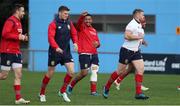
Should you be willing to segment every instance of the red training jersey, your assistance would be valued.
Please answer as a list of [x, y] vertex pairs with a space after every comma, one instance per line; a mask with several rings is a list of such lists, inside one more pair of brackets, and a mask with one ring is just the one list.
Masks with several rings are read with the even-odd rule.
[[84, 22], [84, 20], [85, 16], [80, 16], [79, 20], [78, 21], [76, 29], [77, 29], [78, 35], [78, 52], [79, 54], [84, 53], [97, 54], [97, 48], [93, 46], [93, 43], [97, 41], [99, 45], [98, 47], [100, 46], [99, 37], [98, 39], [97, 31], [91, 26], [87, 26]]
[[0, 44], [0, 52], [3, 53], [10, 53], [17, 54], [21, 53], [20, 50], [20, 45], [19, 34], [22, 34], [22, 26], [20, 21], [17, 17], [13, 16], [12, 16], [8, 18], [5, 23], [3, 27], [2, 34], [2, 36]]

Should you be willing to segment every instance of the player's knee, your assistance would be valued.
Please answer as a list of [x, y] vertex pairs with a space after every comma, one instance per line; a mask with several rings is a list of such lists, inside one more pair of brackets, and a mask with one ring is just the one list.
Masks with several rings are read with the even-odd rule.
[[81, 74], [83, 77], [87, 76], [88, 72], [88, 70], [83, 70], [82, 69]]
[[7, 79], [8, 75], [8, 72], [3, 71], [1, 74], [0, 72], [1, 76], [0, 74], [0, 79], [3, 80]]
[[68, 72], [70, 76], [73, 76], [75, 74], [74, 71], [69, 71], [71, 72]]
[[90, 81], [98, 82], [97, 81], [97, 75], [99, 68], [99, 66], [97, 65], [92, 65], [91, 68], [91, 72]]
[[50, 78], [53, 76], [54, 72], [55, 71], [48, 71], [46, 75], [47, 76]]
[[18, 75], [16, 77], [17, 80], [21, 80], [22, 78], [22, 73], [18, 73]]
[[135, 73], [142, 75], [144, 72], [144, 67], [143, 67], [136, 69], [137, 72]]
[[2, 80], [6, 80], [8, 77], [8, 75], [6, 74], [2, 76], [1, 79]]

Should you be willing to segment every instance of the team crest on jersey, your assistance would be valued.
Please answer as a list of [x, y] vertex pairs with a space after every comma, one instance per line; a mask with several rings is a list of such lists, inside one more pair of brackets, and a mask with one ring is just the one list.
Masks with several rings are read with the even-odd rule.
[[125, 59], [125, 64], [128, 64], [128, 59]]
[[7, 63], [5, 64], [10, 65], [10, 60], [7, 60]]
[[85, 64], [85, 68], [89, 67], [88, 66], [88, 64]]
[[70, 25], [68, 24], [67, 26], [70, 31]]
[[55, 61], [51, 61], [51, 65], [55, 65]]

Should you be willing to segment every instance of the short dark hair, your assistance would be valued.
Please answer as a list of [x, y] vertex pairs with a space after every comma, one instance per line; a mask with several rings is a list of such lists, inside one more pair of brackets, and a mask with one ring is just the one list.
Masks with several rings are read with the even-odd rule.
[[141, 12], [145, 12], [141, 9], [135, 9], [133, 12], [133, 16], [137, 13]]
[[58, 12], [66, 10], [64, 11], [70, 11], [70, 9], [66, 6], [60, 6], [58, 10]]
[[22, 7], [24, 7], [24, 5], [22, 4], [15, 4], [13, 9], [13, 13], [14, 13], [19, 9]]
[[92, 17], [92, 15], [91, 14], [87, 14], [84, 16], [88, 16]]

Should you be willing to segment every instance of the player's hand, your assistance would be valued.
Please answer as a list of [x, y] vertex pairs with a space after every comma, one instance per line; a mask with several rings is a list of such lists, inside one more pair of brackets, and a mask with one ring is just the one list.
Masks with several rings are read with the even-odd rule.
[[28, 38], [27, 34], [26, 32], [24, 41], [28, 41], [29, 40], [29, 36]]
[[25, 35], [21, 34], [19, 34], [19, 40], [24, 41], [28, 41], [28, 39], [27, 32]]
[[88, 13], [89, 12], [85, 11], [81, 13], [82, 16], [86, 16]]
[[25, 35], [21, 34], [19, 34], [19, 40], [24, 41], [25, 39]]
[[142, 45], [143, 45], [147, 47], [148, 45], [148, 44], [143, 38]]
[[63, 54], [63, 50], [62, 49], [58, 47], [57, 49], [56, 47], [56, 52], [59, 53]]
[[78, 46], [75, 42], [74, 44], [74, 49], [77, 53], [78, 49]]
[[93, 41], [93, 45], [96, 49], [99, 45], [99, 44], [96, 40], [94, 43]]

